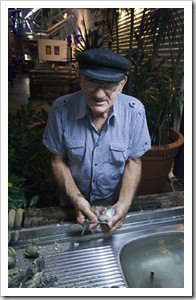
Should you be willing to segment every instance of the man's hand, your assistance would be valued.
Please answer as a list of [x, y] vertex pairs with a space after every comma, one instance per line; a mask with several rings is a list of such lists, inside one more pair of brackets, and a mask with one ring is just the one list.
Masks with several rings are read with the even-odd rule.
[[[108, 220], [108, 224], [100, 224], [101, 228], [104, 233], [108, 233], [113, 232], [117, 229], [121, 227], [126, 216], [127, 212], [129, 208], [130, 207], [127, 207], [120, 202], [118, 202], [112, 206], [115, 210], [115, 213], [113, 217]], [[107, 215], [107, 212], [106, 213]]]
[[112, 232], [119, 228], [122, 224], [129, 209], [132, 203], [133, 198], [137, 189], [141, 176], [141, 160], [142, 159], [139, 158], [135, 159], [129, 159], [127, 160], [125, 170], [123, 175], [121, 188], [119, 197], [118, 201], [113, 207], [115, 210], [115, 215], [108, 221], [108, 225], [102, 225], [101, 227], [104, 232]]
[[82, 225], [86, 218], [87, 219], [90, 221], [90, 225], [89, 229], [93, 229], [98, 226], [97, 221], [97, 217], [96, 213], [92, 212], [92, 211], [91, 207], [89, 203], [85, 198], [80, 196], [81, 197], [75, 198], [73, 203], [75, 208], [76, 214], [76, 219], [77, 223]]

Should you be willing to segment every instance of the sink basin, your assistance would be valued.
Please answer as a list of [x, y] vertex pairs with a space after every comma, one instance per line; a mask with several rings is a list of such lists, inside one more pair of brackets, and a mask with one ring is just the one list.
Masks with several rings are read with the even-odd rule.
[[120, 252], [120, 262], [128, 287], [133, 288], [184, 288], [184, 237], [183, 232], [170, 232], [168, 233], [159, 233], [146, 237], [133, 240], [123, 246]]

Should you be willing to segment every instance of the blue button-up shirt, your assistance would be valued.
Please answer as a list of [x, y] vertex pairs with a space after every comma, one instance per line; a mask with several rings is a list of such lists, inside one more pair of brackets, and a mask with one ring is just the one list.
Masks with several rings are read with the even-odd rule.
[[133, 159], [141, 157], [145, 152], [151, 148], [151, 143], [146, 120], [145, 110], [143, 104], [135, 98], [124, 94], [118, 94], [113, 106], [110, 114], [101, 132], [99, 133], [92, 121], [84, 98], [81, 91], [72, 94], [63, 96], [57, 99], [53, 104], [43, 136], [43, 143], [53, 154], [65, 157], [65, 161], [69, 167], [76, 184], [83, 195], [91, 202], [98, 200], [117, 200], [119, 195], [121, 185], [122, 177], [127, 159]]

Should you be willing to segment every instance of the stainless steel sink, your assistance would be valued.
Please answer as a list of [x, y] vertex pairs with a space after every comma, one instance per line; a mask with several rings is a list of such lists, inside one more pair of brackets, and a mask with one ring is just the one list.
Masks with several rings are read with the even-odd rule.
[[[55, 283], [54, 288], [79, 287], [85, 288], [110, 287], [122, 288], [139, 286], [144, 287], [150, 284], [151, 287], [162, 287], [163, 283], [162, 278], [160, 274], [169, 276], [171, 266], [175, 265], [176, 271], [175, 277], [179, 276], [180, 287], [183, 285], [183, 279], [181, 274], [183, 273], [183, 250], [182, 246], [183, 234], [184, 208], [182, 206], [151, 211], [133, 212], [128, 213], [127, 217], [122, 227], [112, 234], [103, 234], [100, 228], [87, 232], [81, 237], [82, 226], [71, 222], [37, 227], [20, 230], [18, 242], [14, 242], [14, 237], [17, 232], [12, 232], [11, 246], [15, 248], [17, 257], [17, 265], [21, 268], [25, 268], [33, 262], [28, 259], [24, 259], [24, 250], [27, 244], [33, 241], [38, 243], [40, 247], [40, 255], [44, 256], [46, 265], [45, 272], [49, 274], [55, 274], [59, 280]], [[176, 282], [170, 281], [170, 287], [176, 287]], [[158, 251], [162, 242], [162, 249], [165, 253]], [[145, 275], [147, 278], [147, 283], [143, 284]], [[158, 260], [159, 264], [155, 264]], [[143, 268], [145, 274], [142, 273]]]
[[167, 232], [150, 235], [131, 241], [124, 245], [120, 253], [120, 261], [127, 283], [130, 288], [184, 288], [184, 237], [183, 232]]

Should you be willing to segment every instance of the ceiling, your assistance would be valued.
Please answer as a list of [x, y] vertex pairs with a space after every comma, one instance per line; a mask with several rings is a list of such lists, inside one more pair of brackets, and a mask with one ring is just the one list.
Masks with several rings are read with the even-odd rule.
[[68, 22], [72, 19], [74, 19], [74, 9], [58, 8], [17, 8], [10, 8], [8, 13], [9, 15], [9, 27], [11, 28], [11, 32], [15, 35], [20, 35], [23, 39], [44, 37], [47, 38], [51, 38], [58, 33], [60, 29], [64, 26], [66, 22]]

